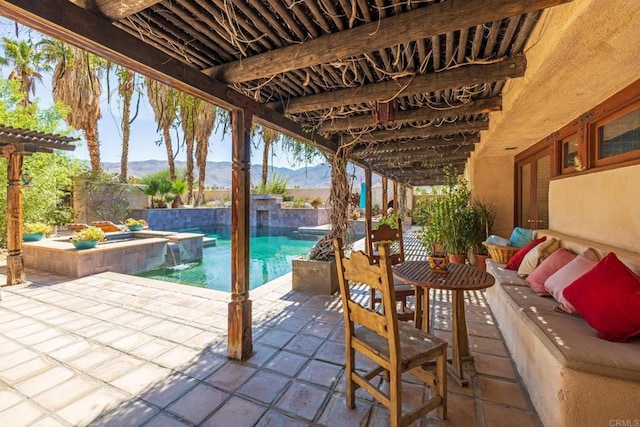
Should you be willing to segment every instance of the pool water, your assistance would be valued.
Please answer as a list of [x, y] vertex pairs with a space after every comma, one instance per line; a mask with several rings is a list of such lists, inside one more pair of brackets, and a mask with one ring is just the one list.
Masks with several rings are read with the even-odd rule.
[[[308, 252], [316, 242], [316, 238], [306, 239], [296, 235], [295, 230], [275, 228], [268, 229], [252, 229], [250, 240], [250, 256], [249, 275], [250, 289], [254, 289], [291, 271], [292, 260]], [[216, 237], [218, 246], [203, 247], [203, 260], [197, 263], [182, 264], [169, 268], [164, 268], [136, 274], [139, 276], [189, 285], [230, 292], [231, 288], [231, 231], [228, 227], [204, 231], [207, 237]]]

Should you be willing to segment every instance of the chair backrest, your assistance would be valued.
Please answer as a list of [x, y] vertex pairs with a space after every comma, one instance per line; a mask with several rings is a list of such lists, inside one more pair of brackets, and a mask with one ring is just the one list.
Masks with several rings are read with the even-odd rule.
[[[355, 251], [351, 253], [349, 259], [345, 257], [341, 239], [334, 239], [334, 245], [340, 290], [343, 304], [343, 308], [346, 331], [347, 348], [350, 348], [351, 340], [359, 340], [354, 334], [355, 329], [354, 324], [367, 328], [386, 340], [391, 360], [396, 360], [400, 351], [397, 313], [395, 309], [395, 297], [391, 264], [388, 256], [389, 246], [385, 244], [379, 246], [379, 262], [373, 264], [363, 251]], [[368, 289], [362, 289], [363, 285], [375, 290], [382, 296], [381, 302], [384, 308], [381, 312], [370, 309], [366, 298], [362, 298], [365, 291], [368, 296]], [[357, 292], [353, 292], [352, 286], [357, 287]]]
[[368, 249], [367, 251], [372, 261], [377, 262], [379, 256], [376, 247], [380, 242], [389, 242], [391, 252], [389, 255], [392, 265], [405, 261], [403, 240], [402, 223], [399, 217], [397, 221], [397, 226], [393, 228], [387, 224], [382, 224], [375, 230], [372, 229], [371, 224], [367, 221], [366, 230], [368, 236], [367, 241]]

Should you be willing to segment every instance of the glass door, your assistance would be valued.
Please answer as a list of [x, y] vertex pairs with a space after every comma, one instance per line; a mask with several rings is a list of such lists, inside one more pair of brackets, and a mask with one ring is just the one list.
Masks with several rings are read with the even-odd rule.
[[524, 228], [535, 229], [547, 229], [549, 225], [548, 200], [549, 184], [551, 176], [551, 151], [548, 146], [543, 149], [517, 161], [517, 185], [518, 193], [516, 198], [517, 202], [516, 211], [516, 225]]

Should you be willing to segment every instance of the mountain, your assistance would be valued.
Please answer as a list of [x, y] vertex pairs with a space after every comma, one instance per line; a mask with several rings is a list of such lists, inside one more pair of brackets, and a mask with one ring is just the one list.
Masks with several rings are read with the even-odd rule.
[[[281, 167], [269, 167], [269, 177], [277, 176], [287, 178], [287, 188], [329, 188], [331, 181], [331, 168], [326, 162], [318, 165], [292, 169]], [[207, 162], [205, 182], [206, 186], [213, 188], [231, 188], [232, 162]], [[142, 177], [168, 168], [166, 161], [159, 160], [129, 161], [128, 168], [130, 176]], [[251, 165], [251, 172], [252, 185], [259, 183], [261, 178], [262, 165]], [[105, 171], [120, 173], [120, 163], [102, 163]], [[355, 169], [355, 183], [364, 182], [364, 171], [360, 168]], [[186, 161], [175, 161], [177, 169], [186, 169]], [[374, 175], [373, 183], [380, 182], [379, 176]]]
[[[313, 166], [309, 166], [296, 169], [292, 169], [281, 167], [269, 167], [269, 177], [277, 176], [287, 179], [287, 188], [330, 188], [331, 176], [331, 167], [326, 163]], [[206, 186], [214, 188], [231, 188], [232, 162], [207, 162], [205, 182]], [[142, 177], [168, 168], [166, 161], [157, 160], [129, 161], [128, 168], [130, 176]], [[251, 178], [253, 186], [260, 182], [262, 165], [251, 165]], [[120, 163], [102, 163], [105, 171], [120, 173]], [[356, 167], [356, 183], [362, 182], [365, 178], [362, 169]], [[186, 161], [176, 161], [176, 168], [181, 169], [186, 168]]]

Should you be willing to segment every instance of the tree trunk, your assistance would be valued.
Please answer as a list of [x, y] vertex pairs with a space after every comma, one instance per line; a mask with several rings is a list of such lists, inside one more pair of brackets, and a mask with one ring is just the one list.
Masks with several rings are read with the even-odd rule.
[[170, 128], [170, 126], [163, 127], [163, 135], [166, 149], [167, 153], [167, 159], [169, 171], [170, 178], [173, 182], [176, 178], [176, 175], [173, 150], [170, 133]]
[[121, 168], [120, 177], [120, 182], [126, 183], [128, 179], [128, 158], [130, 134], [130, 129], [131, 101], [133, 93], [134, 77], [134, 73], [127, 70], [125, 79], [120, 86], [120, 93], [123, 99], [123, 115], [121, 123], [123, 135], [122, 140]]
[[90, 159], [90, 162], [92, 171], [100, 171], [101, 169], [100, 147], [99, 143], [97, 127], [90, 127], [84, 129], [85, 139], [87, 143], [87, 147]]

